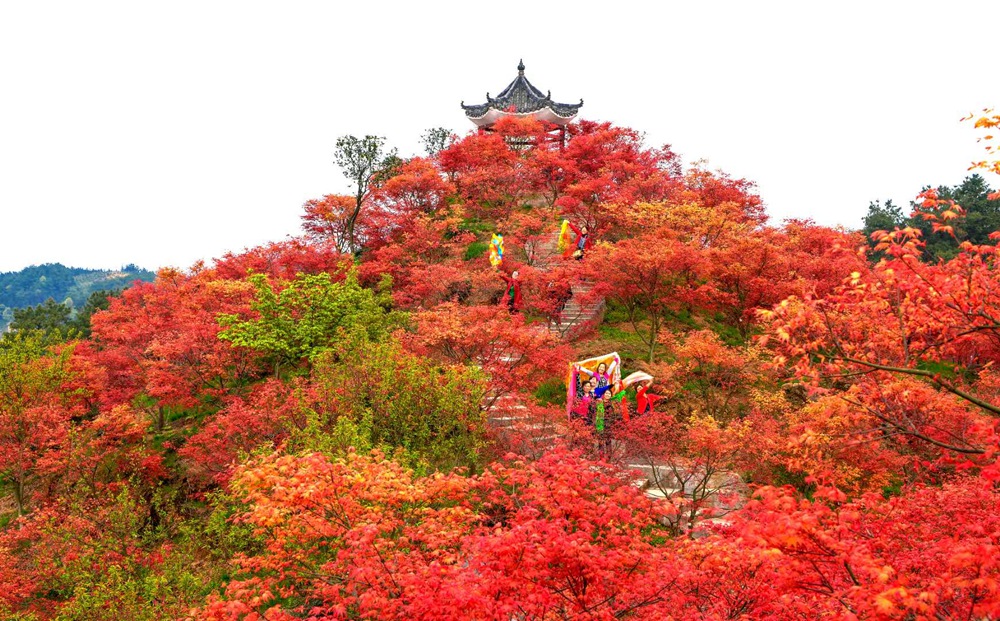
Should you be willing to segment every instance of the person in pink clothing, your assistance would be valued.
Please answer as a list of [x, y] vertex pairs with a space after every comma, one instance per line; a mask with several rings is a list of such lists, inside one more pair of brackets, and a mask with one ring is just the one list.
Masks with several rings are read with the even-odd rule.
[[578, 372], [588, 376], [595, 380], [597, 384], [595, 388], [603, 388], [610, 385], [617, 363], [617, 361], [612, 361], [610, 366], [604, 363], [600, 363], [595, 371], [591, 371], [581, 366], [576, 367]]
[[580, 394], [576, 398], [572, 408], [572, 415], [576, 418], [590, 424], [594, 402], [594, 397], [593, 392], [596, 386], [595, 380], [591, 379], [583, 384]]

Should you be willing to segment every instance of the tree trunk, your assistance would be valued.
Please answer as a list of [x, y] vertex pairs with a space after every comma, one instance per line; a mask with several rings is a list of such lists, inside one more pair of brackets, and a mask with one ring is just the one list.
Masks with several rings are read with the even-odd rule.
[[24, 515], [24, 497], [23, 480], [19, 478], [13, 482], [13, 491], [17, 512], [19, 517]]
[[347, 238], [347, 246], [342, 250], [349, 252], [353, 252], [355, 248], [355, 225], [363, 204], [364, 194], [360, 192], [356, 196], [356, 205], [354, 210], [347, 220], [345, 227], [345, 231]]
[[659, 321], [657, 316], [653, 314], [650, 319], [650, 333], [648, 357], [648, 363], [654, 363], [655, 347], [657, 340], [659, 329]]

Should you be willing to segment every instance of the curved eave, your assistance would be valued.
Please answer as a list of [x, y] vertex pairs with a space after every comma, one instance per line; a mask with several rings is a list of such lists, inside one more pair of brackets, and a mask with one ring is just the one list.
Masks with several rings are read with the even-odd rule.
[[547, 106], [543, 108], [535, 111], [522, 113], [503, 111], [493, 108], [489, 108], [484, 114], [477, 116], [467, 114], [468, 118], [478, 127], [487, 127], [493, 125], [501, 118], [505, 116], [511, 116], [521, 118], [532, 117], [540, 121], [560, 125], [568, 125], [576, 115], [576, 111], [569, 115], [560, 114]]

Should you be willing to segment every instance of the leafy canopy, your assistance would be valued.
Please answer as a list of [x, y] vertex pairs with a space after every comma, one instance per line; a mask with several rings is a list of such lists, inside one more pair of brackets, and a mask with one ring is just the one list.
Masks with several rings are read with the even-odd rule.
[[361, 330], [372, 340], [382, 340], [399, 322], [399, 314], [387, 311], [387, 296], [359, 286], [355, 271], [346, 272], [343, 281], [336, 281], [327, 273], [299, 275], [288, 283], [273, 282], [267, 276], [260, 274], [251, 275], [248, 279], [255, 288], [256, 296], [250, 307], [259, 317], [247, 321], [234, 314], [221, 314], [217, 321], [225, 328], [218, 337], [235, 345], [258, 350], [266, 355], [277, 373], [282, 367], [295, 367], [335, 344], [343, 333]]

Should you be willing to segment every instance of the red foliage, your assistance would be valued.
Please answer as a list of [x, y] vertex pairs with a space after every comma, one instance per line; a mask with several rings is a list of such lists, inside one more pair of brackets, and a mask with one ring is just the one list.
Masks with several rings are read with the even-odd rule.
[[352, 260], [351, 256], [340, 253], [335, 245], [320, 239], [309, 241], [302, 239], [292, 239], [280, 242], [273, 242], [247, 250], [238, 254], [228, 253], [216, 261], [210, 272], [217, 278], [224, 280], [241, 280], [251, 273], [261, 273], [278, 280], [292, 280], [298, 273], [315, 274], [324, 272], [339, 273], [344, 272]]
[[483, 283], [493, 279], [488, 263], [484, 260], [476, 264], [468, 264], [462, 259], [466, 247], [476, 236], [461, 231], [459, 219], [452, 217], [437, 219], [426, 216], [417, 216], [412, 219], [401, 233], [397, 242], [375, 250], [359, 268], [359, 275], [364, 284], [374, 286], [386, 274], [393, 280], [393, 297], [396, 303], [405, 308], [426, 307], [457, 298], [462, 301], [482, 300]]
[[649, 360], [653, 362], [655, 346], [667, 314], [681, 309], [704, 308], [711, 306], [715, 298], [713, 286], [706, 279], [709, 267], [705, 254], [694, 244], [680, 241], [667, 229], [661, 229], [620, 241], [616, 244], [601, 246], [589, 255], [586, 261], [595, 282], [594, 294], [612, 298], [619, 302], [649, 349]]
[[483, 369], [490, 378], [492, 399], [518, 391], [530, 391], [545, 379], [563, 373], [569, 360], [568, 349], [562, 345], [546, 330], [537, 325], [527, 324], [521, 314], [511, 315], [505, 308], [493, 306], [462, 307], [454, 303], [445, 303], [427, 311], [420, 311], [413, 316], [415, 332], [405, 336], [405, 343], [415, 352], [447, 363], [476, 365]]
[[[105, 585], [156, 571], [162, 564], [170, 546], [148, 546], [144, 538], [152, 508], [135, 489], [117, 485], [103, 489], [92, 498], [80, 499], [69, 495], [16, 521], [10, 528], [0, 532], [0, 612], [20, 612], [26, 615], [12, 618], [57, 618], [60, 604], [72, 606], [75, 600], [95, 596], [80, 585]], [[121, 598], [102, 601], [104, 609], [111, 608], [113, 616], [120, 618], [135, 618], [134, 614], [150, 606], [138, 589], [116, 591], [112, 588], [103, 594]], [[157, 612], [185, 613], [183, 609], [166, 609], [166, 602], [158, 602]], [[92, 608], [88, 608], [91, 615], [100, 614]]]
[[567, 452], [556, 449], [535, 462], [517, 462], [495, 465], [477, 481], [473, 496], [485, 518], [482, 528], [464, 542], [469, 555], [469, 587], [479, 594], [477, 618], [504, 618], [520, 616], [527, 618], [571, 618], [585, 614], [594, 619], [615, 619], [627, 615], [655, 619], [681, 608], [688, 596], [682, 575], [690, 567], [672, 555], [669, 547], [655, 547], [648, 535], [656, 531], [657, 520], [671, 513], [670, 506], [654, 504], [623, 477]]
[[[742, 545], [770, 550], [775, 572], [773, 587], [780, 593], [781, 618], [829, 616], [846, 619], [883, 619], [988, 618], [1000, 614], [1000, 538], [1000, 495], [974, 478], [958, 480], [938, 488], [921, 487], [899, 497], [886, 498], [872, 493], [840, 507], [821, 500], [812, 502], [800, 500], [786, 490], [762, 489], [740, 522], [738, 532]], [[827, 490], [825, 496], [841, 497], [835, 490]]]
[[755, 322], [757, 310], [770, 308], [789, 296], [822, 296], [830, 292], [852, 271], [865, 268], [864, 258], [855, 252], [863, 244], [859, 235], [800, 221], [789, 221], [780, 229], [764, 227], [742, 232], [714, 245], [710, 250], [712, 278], [722, 296], [716, 300], [731, 324], [738, 327], [745, 336]]
[[607, 123], [582, 122], [573, 129], [574, 136], [561, 155], [560, 171], [562, 175], [560, 197], [556, 202], [565, 216], [576, 222], [586, 223], [591, 229], [601, 234], [612, 219], [615, 206], [619, 205], [664, 200], [678, 186], [680, 171], [676, 155], [667, 148], [660, 150], [644, 148], [640, 133], [630, 129], [615, 127]]
[[455, 142], [438, 154], [438, 159], [443, 170], [455, 184], [459, 194], [465, 199], [465, 206], [470, 215], [483, 218], [494, 218], [504, 215], [532, 186], [534, 181], [526, 170], [523, 158], [507, 144], [503, 135], [499, 133], [473, 134]]
[[620, 423], [611, 431], [627, 452], [629, 464], [642, 465], [652, 486], [673, 510], [665, 520], [675, 534], [691, 531], [701, 520], [723, 516], [739, 506], [747, 490], [739, 473], [763, 470], [774, 449], [773, 429], [770, 421], [761, 416], [725, 422], [708, 415], [696, 414], [684, 419], [674, 413], [654, 411]]
[[217, 338], [220, 329], [215, 317], [221, 313], [248, 314], [253, 293], [251, 285], [244, 281], [211, 280], [210, 273], [187, 275], [172, 270], [162, 270], [154, 283], [137, 284], [113, 300], [109, 309], [95, 314], [92, 320], [94, 346], [87, 353], [108, 371], [103, 397], [110, 404], [128, 402], [141, 393], [156, 400], [158, 426], [162, 426], [162, 409], [166, 407], [194, 408], [206, 397], [220, 397], [235, 386], [258, 374], [255, 352], [235, 348]]
[[[1000, 360], [1000, 338], [994, 320], [998, 303], [994, 248], [975, 249], [966, 245], [957, 258], [931, 266], [919, 261], [919, 234], [911, 229], [884, 235], [881, 246], [890, 256], [870, 270], [853, 272], [842, 284], [823, 298], [791, 298], [761, 315], [770, 326], [768, 338], [795, 373], [815, 389], [826, 389], [825, 377], [842, 378], [842, 382], [859, 386], [848, 399], [893, 433], [928, 444], [928, 448], [975, 457], [985, 452], [987, 427], [975, 421], [1000, 413], [989, 385], [979, 388], [978, 376]], [[921, 389], [906, 377], [924, 382], [929, 390]]]
[[346, 460], [331, 462], [317, 454], [302, 457], [272, 456], [242, 469], [233, 485], [250, 504], [244, 519], [268, 538], [263, 554], [240, 561], [251, 577], [231, 583], [223, 598], [214, 599], [196, 618], [205, 620], [235, 619], [261, 611], [266, 619], [291, 619], [304, 613], [317, 617], [473, 619], [574, 617], [584, 614], [593, 619], [613, 619], [627, 613], [646, 618], [664, 618], [687, 601], [687, 592], [677, 587], [684, 562], [664, 563], [664, 549], [654, 546], [646, 529], [655, 528], [660, 509], [626, 481], [571, 453], [555, 452], [533, 463], [498, 464], [476, 480], [452, 475], [419, 478], [378, 456], [349, 455]]
[[397, 226], [401, 225], [403, 220], [419, 213], [434, 213], [445, 206], [447, 198], [455, 192], [455, 187], [442, 174], [433, 161], [423, 158], [413, 158], [400, 166], [391, 177], [373, 192], [373, 200], [376, 209]]
[[58, 470], [58, 464], [69, 448], [73, 417], [83, 414], [81, 401], [62, 391], [62, 384], [65, 378], [65, 357], [45, 357], [5, 362], [0, 383], [0, 455], [4, 456], [0, 464], [0, 477], [11, 486], [15, 508], [19, 514], [25, 511], [33, 492], [32, 484], [37, 479]]
[[303, 401], [308, 398], [312, 390], [301, 381], [291, 385], [275, 379], [270, 379], [255, 387], [252, 394], [245, 398], [235, 397], [196, 432], [177, 453], [188, 462], [187, 473], [193, 480], [202, 485], [210, 483], [225, 484], [230, 478], [232, 469], [238, 462], [240, 456], [247, 455], [262, 446], [277, 447], [295, 426], [302, 426]]
[[[998, 247], [963, 244], [954, 260], [923, 263], [920, 232], [912, 228], [875, 234], [883, 260], [871, 265], [856, 234], [796, 220], [771, 228], [753, 184], [697, 167], [683, 174], [670, 148], [648, 149], [636, 131], [587, 121], [568, 127], [569, 144], [550, 141], [551, 128], [529, 119], [509, 118], [456, 142], [433, 158], [405, 161], [365, 196], [351, 244], [345, 238], [356, 198], [331, 195], [305, 204], [304, 237], [258, 247], [133, 287], [92, 317], [93, 338], [48, 350], [30, 334], [4, 336], [0, 351], [0, 484], [14, 493], [0, 527], [0, 617], [89, 618], [90, 610], [136, 619], [153, 607], [164, 618], [289, 621], [293, 619], [807, 619], [980, 619], [1000, 617], [1000, 268]], [[407, 327], [384, 341], [346, 339], [314, 358], [310, 379], [265, 378], [257, 354], [219, 340], [221, 313], [254, 320], [252, 273], [284, 284], [299, 274], [344, 274], [356, 262], [360, 281], [373, 288], [391, 276], [393, 299]], [[655, 378], [656, 409], [635, 417], [607, 417], [599, 462], [582, 456], [594, 449], [593, 429], [532, 398], [542, 383], [561, 380], [573, 355], [537, 318], [556, 320], [571, 291], [575, 308], [607, 299], [614, 319], [624, 314], [647, 347], [648, 363], [635, 362], [634, 342], [614, 343], [616, 330], [603, 331], [581, 351], [614, 346]], [[555, 260], [554, 239], [560, 215], [591, 227], [594, 244], [582, 261]], [[917, 209], [936, 231], [948, 233], [961, 208], [928, 191]], [[514, 315], [496, 303], [506, 274], [517, 268], [524, 306]], [[494, 230], [507, 238], [502, 273], [490, 267], [482, 249]], [[203, 548], [198, 533], [227, 545], [242, 538], [242, 554]], [[228, 581], [207, 603], [186, 601], [202, 585]], [[166, 538], [192, 543], [190, 563], [176, 559]], [[221, 487], [212, 520], [200, 501], [211, 486]], [[347, 447], [360, 444], [395, 450], [393, 459]], [[165, 558], [185, 566], [182, 578], [166, 575]], [[735, 347], [759, 328], [767, 332], [758, 343]], [[989, 131], [1000, 122], [988, 113], [976, 125]], [[511, 450], [499, 464], [483, 459]]]
[[[353, 212], [356, 206], [356, 200], [354, 196], [340, 195], [328, 195], [320, 199], [314, 199], [306, 202], [303, 207], [305, 212], [301, 217], [306, 235], [313, 239], [332, 242], [337, 248], [346, 249], [347, 219]], [[355, 225], [356, 233], [359, 239], [364, 240], [368, 239], [365, 217], [368, 211], [362, 210]]]

